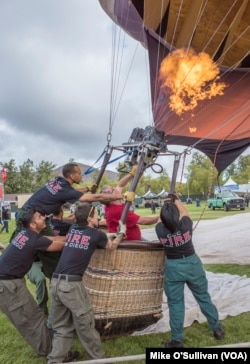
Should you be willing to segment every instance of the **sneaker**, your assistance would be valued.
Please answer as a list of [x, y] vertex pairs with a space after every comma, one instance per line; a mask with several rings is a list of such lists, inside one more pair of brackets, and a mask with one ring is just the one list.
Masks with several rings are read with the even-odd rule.
[[164, 346], [167, 348], [182, 348], [184, 347], [182, 341], [178, 341], [172, 340], [168, 342], [163, 342]]
[[69, 351], [66, 355], [63, 361], [63, 363], [71, 362], [79, 358], [80, 356], [80, 352], [76, 351]]
[[215, 339], [220, 340], [224, 339], [225, 334], [223, 329], [219, 327], [217, 329], [213, 331]]

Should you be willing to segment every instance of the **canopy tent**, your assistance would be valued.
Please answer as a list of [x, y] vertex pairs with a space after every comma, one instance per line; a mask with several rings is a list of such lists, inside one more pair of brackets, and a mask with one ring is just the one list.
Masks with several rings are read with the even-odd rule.
[[163, 188], [161, 192], [157, 195], [158, 198], [162, 198], [162, 199], [167, 197], [168, 196], [168, 192]]
[[151, 199], [155, 199], [159, 196], [158, 195], [150, 191], [152, 190], [149, 189], [146, 194], [145, 194], [141, 197], [144, 199], [148, 199], [146, 200]]
[[215, 186], [214, 189], [214, 193], [217, 193], [222, 191], [226, 191], [230, 190], [237, 191], [239, 190], [239, 185], [234, 181], [230, 178], [229, 178], [226, 183], [222, 186]]
[[235, 185], [239, 185], [234, 181], [231, 179], [233, 178], [229, 178], [225, 184], [222, 186], [228, 186]]

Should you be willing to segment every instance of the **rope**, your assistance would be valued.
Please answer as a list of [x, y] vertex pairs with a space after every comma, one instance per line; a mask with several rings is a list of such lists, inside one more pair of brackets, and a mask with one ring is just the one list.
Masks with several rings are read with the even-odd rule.
[[122, 158], [126, 157], [127, 156], [132, 153], [130, 151], [126, 152], [123, 154], [117, 157], [98, 167], [94, 167], [94, 166], [100, 159], [105, 153], [105, 149], [104, 151], [93, 165], [86, 170], [83, 174], [84, 175], [86, 175], [92, 173], [97, 170], [102, 166], [107, 166], [107, 165], [117, 161]]

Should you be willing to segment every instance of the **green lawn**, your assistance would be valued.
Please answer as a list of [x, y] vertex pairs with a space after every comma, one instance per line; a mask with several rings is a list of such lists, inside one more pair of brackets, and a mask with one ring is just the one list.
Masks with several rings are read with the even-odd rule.
[[[222, 209], [210, 210], [205, 204], [205, 202], [201, 202], [201, 206], [200, 207], [196, 207], [195, 203], [191, 204], [185, 205], [186, 206], [193, 221], [208, 220], [217, 219], [223, 217], [241, 214], [246, 213], [250, 213], [250, 208], [246, 208], [244, 211], [236, 210], [231, 210], [227, 212]], [[152, 213], [150, 208], [135, 208], [135, 213], [142, 216], [152, 216]], [[141, 226], [142, 229], [150, 227], [153, 227], [153, 225], [149, 226]], [[160, 214], [160, 210], [158, 207], [156, 210], [156, 214]]]
[[[45, 359], [37, 357], [33, 350], [29, 347], [6, 317], [0, 311], [1, 342], [0, 363], [9, 364], [45, 364]], [[170, 338], [170, 332], [163, 334], [151, 334], [140, 336], [126, 336], [115, 339], [111, 339], [103, 341], [104, 348], [108, 357], [112, 357], [132, 355], [145, 354], [146, 347], [163, 347], [162, 342]], [[226, 333], [225, 339], [223, 341], [223, 345], [227, 345], [235, 343], [241, 343], [250, 342], [250, 312], [246, 312], [235, 317], [227, 317], [222, 323]], [[208, 327], [207, 323], [200, 324], [196, 322], [189, 327], [185, 328], [185, 339], [184, 343], [185, 347], [193, 347], [198, 348], [210, 346], [218, 346], [222, 343], [215, 341], [212, 334], [207, 332]], [[206, 219], [213, 219], [234, 214], [250, 212], [250, 209], [243, 211], [232, 211], [226, 212], [218, 210], [212, 211], [208, 209], [203, 213], [203, 205], [197, 207], [194, 205], [187, 205], [189, 211], [193, 220]], [[204, 265], [206, 270], [216, 273], [223, 273], [236, 274], [241, 276], [245, 275], [250, 278], [250, 265]], [[87, 360], [88, 358], [83, 349], [78, 339], [75, 339], [72, 349], [81, 351], [82, 355], [79, 360]], [[136, 209], [135, 212], [142, 215], [151, 215], [151, 209]], [[0, 236], [0, 242], [7, 244], [10, 235], [4, 232]], [[130, 361], [129, 364], [141, 364], [145, 362], [141, 360], [139, 361]], [[27, 282], [29, 288], [34, 295], [34, 285]], [[10, 222], [10, 233], [13, 229], [14, 221]]]

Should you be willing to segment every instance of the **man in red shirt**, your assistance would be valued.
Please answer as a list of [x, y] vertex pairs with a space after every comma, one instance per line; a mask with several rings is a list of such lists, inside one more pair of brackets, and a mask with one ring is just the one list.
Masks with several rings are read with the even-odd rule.
[[[126, 221], [126, 240], [144, 240], [141, 234], [141, 230], [139, 225], [149, 225], [157, 223], [159, 216], [140, 216], [129, 209]], [[108, 232], [113, 233], [117, 233], [119, 225], [119, 221], [121, 217], [124, 206], [123, 200], [115, 200], [105, 204], [105, 219], [108, 231]], [[103, 186], [100, 193], [105, 193], [109, 194], [116, 193], [114, 194], [121, 193], [123, 189], [127, 184], [135, 175], [137, 166], [134, 166], [129, 173], [120, 180], [115, 188], [108, 185]]]

